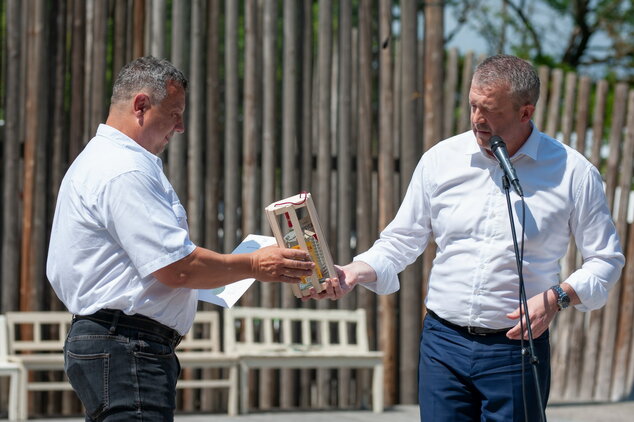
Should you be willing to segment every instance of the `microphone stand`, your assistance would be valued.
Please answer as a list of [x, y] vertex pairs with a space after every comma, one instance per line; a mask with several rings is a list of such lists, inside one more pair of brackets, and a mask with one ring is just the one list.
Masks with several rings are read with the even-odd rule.
[[[541, 421], [546, 422], [546, 415], [542, 400], [541, 390], [537, 368], [539, 361], [535, 352], [526, 295], [522, 271], [523, 259], [525, 203], [523, 196], [521, 198], [523, 207], [522, 226], [522, 249], [520, 254], [515, 228], [510, 197], [510, 184], [507, 175], [502, 175], [502, 183], [506, 198], [516, 261], [519, 279], [520, 322], [521, 326], [522, 379], [524, 398], [525, 417], [528, 420], [526, 412], [526, 400], [524, 388], [524, 357], [528, 355], [531, 364], [540, 413]], [[524, 330], [523, 325], [524, 321], [526, 324], [529, 347], [525, 349], [523, 336]]]

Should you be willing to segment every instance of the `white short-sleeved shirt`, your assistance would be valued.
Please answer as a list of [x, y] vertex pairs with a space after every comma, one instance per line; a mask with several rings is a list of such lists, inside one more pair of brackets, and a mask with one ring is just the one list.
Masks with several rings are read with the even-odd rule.
[[47, 275], [57, 295], [71, 313], [82, 315], [91, 314], [102, 308], [119, 309], [126, 314], [142, 314], [176, 330], [183, 335], [188, 331], [194, 319], [197, 301], [197, 290], [185, 288], [171, 288], [154, 278], [152, 273], [190, 254], [196, 248], [189, 238], [186, 213], [171, 185], [163, 173], [161, 160], [143, 148], [133, 140], [112, 127], [102, 124], [94, 137], [71, 165], [62, 182], [59, 192], [52, 229], [47, 262]]
[[[438, 143], [423, 155], [413, 175], [405, 197], [395, 218], [385, 229], [370, 250], [354, 258], [370, 265], [377, 272], [377, 282], [363, 285], [384, 295], [399, 289], [397, 274], [418, 257], [432, 238], [436, 241], [437, 249], [430, 276], [426, 305], [443, 318], [462, 326], [478, 326], [499, 329], [516, 325], [505, 316], [518, 307], [518, 277], [506, 201], [501, 181], [503, 173], [497, 161], [478, 146], [473, 132], [469, 131]], [[526, 209], [525, 229], [526, 235], [523, 268], [526, 293], [529, 298], [546, 290], [560, 281], [560, 259], [566, 254], [571, 234], [583, 258], [583, 264], [565, 280], [574, 288], [581, 301], [576, 307], [583, 311], [595, 309], [605, 304], [609, 290], [617, 281], [624, 264], [624, 259], [617, 234], [607, 206], [600, 174], [581, 154], [533, 128], [531, 135], [520, 149], [511, 159], [525, 193]], [[522, 208], [520, 198], [512, 190], [511, 199], [518, 239], [522, 231]]]

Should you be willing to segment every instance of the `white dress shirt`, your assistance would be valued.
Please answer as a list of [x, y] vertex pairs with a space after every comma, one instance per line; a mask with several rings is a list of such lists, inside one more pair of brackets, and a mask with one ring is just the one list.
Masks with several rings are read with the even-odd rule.
[[91, 314], [102, 308], [119, 309], [126, 314], [142, 314], [176, 330], [183, 335], [188, 331], [194, 319], [197, 302], [197, 290], [183, 288], [171, 288], [154, 278], [152, 273], [190, 254], [196, 248], [189, 238], [185, 210], [163, 172], [161, 160], [128, 137], [112, 127], [102, 124], [94, 137], [71, 165], [62, 182], [58, 197], [52, 229], [47, 264], [47, 275], [57, 295], [71, 313], [82, 315]]
[[[502, 185], [503, 172], [495, 158], [478, 146], [473, 132], [469, 131], [441, 142], [424, 154], [416, 168], [404, 199], [396, 216], [371, 248], [353, 259], [369, 264], [377, 273], [377, 282], [362, 284], [381, 295], [397, 291], [399, 287], [397, 274], [419, 257], [432, 237], [438, 246], [430, 275], [426, 306], [444, 319], [462, 326], [476, 326], [499, 329], [515, 326], [505, 315], [518, 307], [519, 283], [506, 200]], [[607, 206], [600, 174], [581, 154], [533, 128], [531, 135], [511, 160], [517, 172], [526, 199], [526, 219], [523, 270], [526, 292], [528, 299], [560, 282], [560, 259], [566, 254], [571, 233], [583, 258], [583, 265], [564, 280], [573, 287], [582, 302], [576, 308], [585, 312], [605, 305], [609, 290], [618, 280], [624, 261], [616, 231]], [[511, 199], [518, 242], [521, 242], [521, 199], [512, 190]]]

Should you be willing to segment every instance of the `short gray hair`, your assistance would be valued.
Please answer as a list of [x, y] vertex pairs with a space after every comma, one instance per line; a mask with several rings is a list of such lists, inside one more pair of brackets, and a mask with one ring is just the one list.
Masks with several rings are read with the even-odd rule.
[[186, 91], [188, 82], [184, 74], [168, 61], [164, 59], [158, 59], [152, 56], [144, 56], [136, 59], [124, 66], [119, 73], [113, 85], [113, 91], [111, 99], [111, 104], [113, 104], [131, 99], [135, 95], [143, 90], [147, 90], [151, 103], [156, 104], [161, 102], [167, 95], [167, 87], [169, 82], [175, 83]]
[[536, 105], [539, 98], [540, 90], [540, 81], [536, 71], [532, 65], [526, 61], [517, 57], [509, 55], [496, 55], [487, 58], [477, 66], [473, 78], [473, 84], [479, 86], [491, 86], [508, 85], [513, 101], [518, 107], [526, 104]]

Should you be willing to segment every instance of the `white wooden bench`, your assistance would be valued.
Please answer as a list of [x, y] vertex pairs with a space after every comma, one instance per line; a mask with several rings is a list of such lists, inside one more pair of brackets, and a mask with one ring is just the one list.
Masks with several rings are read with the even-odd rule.
[[[240, 409], [243, 414], [248, 412], [249, 369], [276, 368], [373, 368], [372, 395], [373, 412], [383, 412], [383, 352], [369, 350], [365, 310], [355, 310], [275, 309], [239, 307], [224, 310], [224, 349], [226, 353], [238, 355], [240, 364]], [[351, 337], [348, 332], [354, 333]]]
[[10, 421], [19, 420], [25, 420], [27, 417], [26, 403], [25, 399], [26, 395], [26, 372], [24, 368], [20, 363], [10, 362], [8, 359], [8, 352], [7, 348], [8, 338], [6, 320], [5, 315], [0, 315], [0, 376], [7, 376], [10, 378], [9, 389], [8, 412], [8, 417]]
[[177, 388], [195, 388], [199, 389], [212, 388], [228, 388], [228, 400], [227, 407], [229, 415], [234, 416], [238, 411], [238, 357], [221, 352], [220, 345], [220, 325], [218, 311], [199, 311], [196, 315], [193, 327], [182, 340], [177, 349], [177, 355], [182, 368], [224, 368], [228, 370], [228, 378], [210, 379], [204, 376], [199, 379], [178, 379]]
[[[72, 314], [65, 312], [42, 311], [44, 312], [6, 312], [7, 344], [7, 360], [24, 368], [26, 374], [23, 378], [26, 384], [21, 387], [21, 407], [28, 409], [28, 391], [50, 391], [73, 390], [65, 375], [60, 375], [60, 381], [36, 380], [28, 376], [28, 372], [47, 371], [59, 371], [63, 374], [64, 365], [63, 346], [72, 321]], [[229, 377], [222, 379], [178, 379], [177, 388], [228, 388], [228, 412], [231, 416], [237, 413], [237, 395], [238, 391], [237, 360], [220, 352], [220, 334], [219, 314], [214, 311], [197, 312], [192, 330], [185, 336], [176, 350], [182, 368], [227, 368]]]

